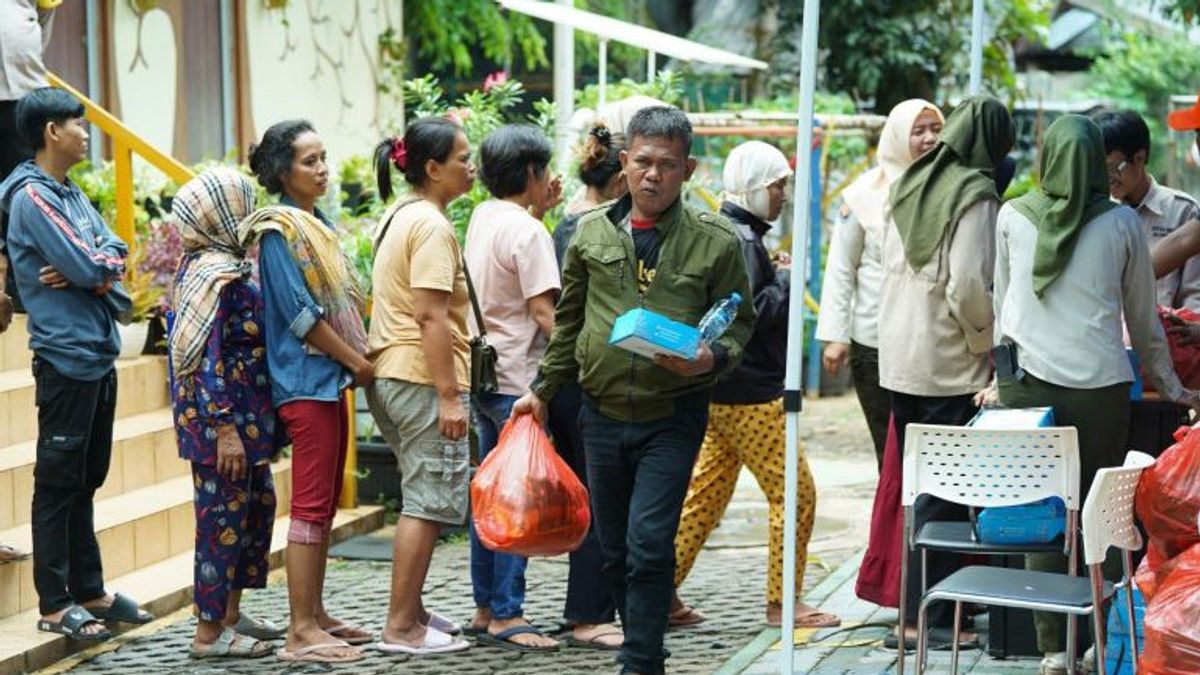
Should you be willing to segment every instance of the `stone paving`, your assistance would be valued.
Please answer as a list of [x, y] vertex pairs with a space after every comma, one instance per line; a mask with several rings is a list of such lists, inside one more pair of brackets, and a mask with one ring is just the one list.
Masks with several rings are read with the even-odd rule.
[[[684, 589], [689, 602], [709, 615], [709, 620], [697, 627], [669, 632], [666, 645], [673, 655], [669, 662], [671, 673], [711, 673], [762, 630], [761, 607], [765, 570], [765, 548], [706, 551]], [[326, 672], [326, 667], [293, 667], [269, 657], [261, 660], [191, 661], [185, 656], [195, 625], [185, 611], [168, 618], [163, 626], [151, 634], [133, 638], [115, 650], [94, 655], [68, 671], [75, 675], [183, 672], [208, 674]], [[617, 672], [612, 653], [566, 648], [556, 654], [519, 654], [477, 645], [464, 653], [434, 657], [406, 658], [369, 651], [367, 660], [333, 668], [347, 673], [454, 673], [471, 674], [580, 673]], [[390, 563], [331, 562], [326, 592], [327, 603], [334, 616], [379, 631], [386, 609]], [[471, 609], [467, 544], [455, 543], [438, 546], [426, 590], [426, 605], [461, 621], [469, 620]], [[527, 614], [538, 626], [554, 628], [559, 619], [566, 586], [566, 559], [534, 559], [528, 569]], [[248, 613], [277, 621], [286, 620], [286, 588], [277, 581], [264, 591], [246, 593], [245, 608]], [[814, 584], [827, 573], [814, 565], [808, 581]]]

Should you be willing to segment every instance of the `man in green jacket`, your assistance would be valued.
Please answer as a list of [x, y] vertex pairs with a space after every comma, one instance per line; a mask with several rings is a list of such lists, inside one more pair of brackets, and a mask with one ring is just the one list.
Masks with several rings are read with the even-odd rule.
[[515, 404], [513, 414], [528, 412], [545, 421], [545, 405], [564, 384], [577, 379], [585, 394], [580, 419], [595, 526], [605, 557], [604, 568], [626, 631], [620, 657], [624, 673], [655, 675], [664, 672], [663, 636], [666, 630], [675, 563], [673, 543], [692, 468], [706, 429], [709, 392], [717, 377], [737, 363], [755, 320], [752, 303], [742, 303], [729, 331], [711, 345], [701, 345], [693, 360], [659, 356], [652, 361], [607, 343], [616, 317], [639, 306], [694, 327], [711, 306], [736, 291], [744, 298], [752, 297], [736, 231], [719, 215], [695, 212], [680, 201], [681, 188], [695, 170], [696, 160], [690, 156], [692, 128], [683, 111], [659, 105], [638, 111], [625, 131], [630, 145], [620, 156], [631, 194], [583, 216], [564, 259], [562, 295], [556, 309], [555, 328], [531, 392]]

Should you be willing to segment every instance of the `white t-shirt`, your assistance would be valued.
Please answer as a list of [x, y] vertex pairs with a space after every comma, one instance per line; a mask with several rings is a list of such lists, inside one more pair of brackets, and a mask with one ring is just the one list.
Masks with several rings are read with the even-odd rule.
[[[475, 286], [489, 342], [497, 351], [497, 373], [500, 393], [519, 396], [527, 392], [537, 372], [537, 365], [547, 345], [548, 337], [542, 334], [529, 309], [527, 301], [546, 292], [560, 290], [560, 278], [552, 238], [543, 224], [518, 205], [504, 200], [492, 199], [477, 206], [472, 214], [466, 237], [465, 260]], [[473, 330], [479, 332], [472, 315]]]

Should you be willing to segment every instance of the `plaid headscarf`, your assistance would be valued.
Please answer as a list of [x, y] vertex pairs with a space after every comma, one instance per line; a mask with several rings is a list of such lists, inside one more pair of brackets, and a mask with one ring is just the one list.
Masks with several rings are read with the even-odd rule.
[[245, 249], [238, 241], [238, 224], [255, 209], [255, 191], [249, 179], [229, 168], [214, 168], [205, 171], [184, 185], [172, 200], [172, 214], [182, 239], [184, 251], [175, 283], [173, 328], [168, 340], [171, 362], [176, 379], [197, 369], [217, 312], [221, 291], [229, 281], [249, 278], [252, 266], [245, 258]]
[[[275, 231], [283, 236], [308, 290], [317, 304], [325, 310], [322, 317], [342, 340], [359, 353], [367, 353], [367, 338], [363, 323], [365, 299], [354, 272], [354, 267], [340, 247], [336, 232], [313, 215], [303, 210], [287, 206], [270, 206], [260, 209], [241, 222], [238, 228], [242, 246], [249, 248], [267, 232]], [[321, 353], [316, 347], [305, 345], [310, 352]]]

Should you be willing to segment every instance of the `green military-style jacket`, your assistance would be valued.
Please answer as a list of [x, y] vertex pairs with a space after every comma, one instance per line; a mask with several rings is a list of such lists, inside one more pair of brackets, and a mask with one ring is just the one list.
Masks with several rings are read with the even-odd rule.
[[[622, 421], [649, 421], [673, 415], [675, 397], [710, 388], [721, 373], [735, 366], [751, 333], [755, 315], [744, 261], [736, 231], [721, 215], [694, 211], [678, 201], [655, 223], [662, 239], [655, 274], [644, 295], [638, 292], [637, 263], [628, 217], [633, 205], [629, 196], [584, 214], [564, 257], [562, 293], [556, 308], [555, 327], [532, 388], [541, 400], [548, 402], [564, 384], [577, 379], [585, 393], [597, 401], [601, 414]], [[681, 377], [640, 356], [608, 343], [615, 318], [639, 306], [694, 327], [713, 304], [737, 291], [744, 300], [731, 327], [713, 346], [716, 365], [706, 376]]]

